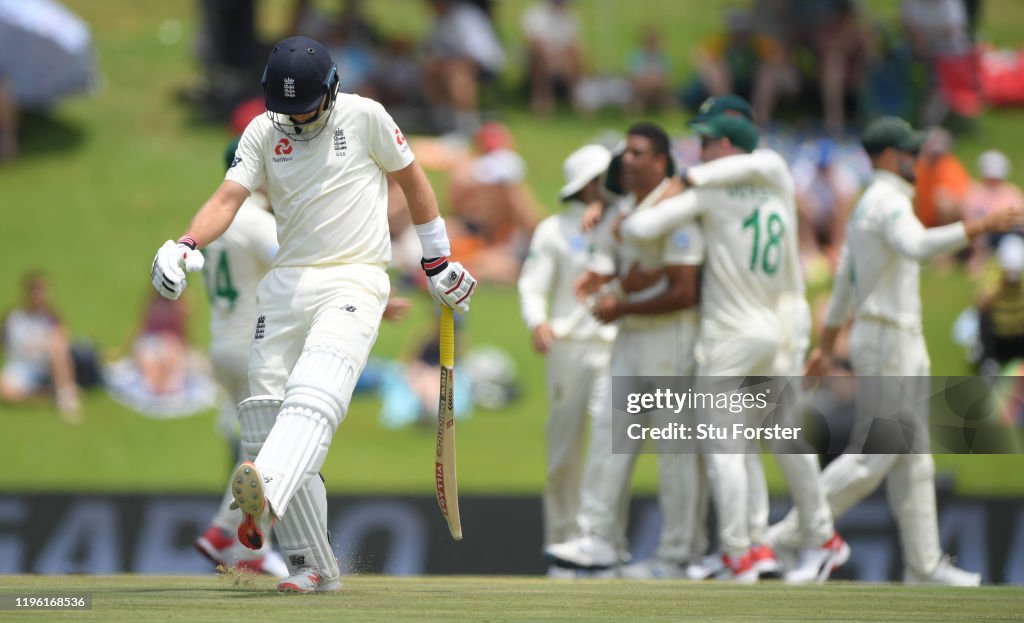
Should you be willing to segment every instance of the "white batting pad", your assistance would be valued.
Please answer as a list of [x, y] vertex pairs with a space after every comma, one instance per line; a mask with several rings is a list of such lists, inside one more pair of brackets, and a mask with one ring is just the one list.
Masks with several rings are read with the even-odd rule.
[[242, 401], [238, 406], [238, 413], [243, 461], [253, 461], [259, 453], [264, 442], [271, 432], [282, 406], [282, 400], [272, 396], [255, 396]]
[[334, 433], [346, 412], [356, 376], [355, 366], [344, 354], [328, 346], [314, 346], [306, 349], [299, 358], [286, 385], [285, 397], [280, 413], [255, 462], [258, 469], [264, 475], [266, 496], [276, 516], [282, 519], [295, 492], [310, 478], [316, 477], [324, 461]]
[[306, 480], [306, 484], [296, 492], [291, 501], [288, 514], [275, 525], [275, 533], [289, 569], [289, 573], [294, 574], [303, 567], [314, 567], [322, 577], [322, 583], [327, 583], [339, 577], [340, 573], [336, 558], [330, 544], [327, 529], [327, 507], [326, 490], [322, 479], [317, 475]]

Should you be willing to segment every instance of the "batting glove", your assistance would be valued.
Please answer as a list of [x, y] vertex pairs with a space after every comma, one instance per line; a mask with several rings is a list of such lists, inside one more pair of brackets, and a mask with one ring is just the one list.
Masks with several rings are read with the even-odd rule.
[[469, 300], [477, 282], [463, 266], [457, 262], [449, 263], [445, 257], [421, 260], [421, 265], [427, 276], [429, 282], [428, 290], [435, 301], [454, 310], [469, 312]]
[[191, 238], [186, 238], [181, 242], [167, 241], [158, 249], [151, 268], [151, 280], [156, 290], [164, 297], [173, 300], [179, 299], [186, 286], [185, 272], [196, 272], [202, 270], [205, 262], [203, 254], [196, 249], [196, 244]]

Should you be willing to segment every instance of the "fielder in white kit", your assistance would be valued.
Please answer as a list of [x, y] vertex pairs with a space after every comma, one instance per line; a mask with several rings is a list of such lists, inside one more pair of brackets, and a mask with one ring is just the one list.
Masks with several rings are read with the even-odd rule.
[[[759, 138], [756, 128], [743, 116], [720, 114], [693, 125], [702, 137], [706, 164], [691, 168], [686, 175], [696, 187], [664, 202], [658, 211], [633, 214], [622, 223], [623, 240], [648, 240], [700, 217], [708, 252], [701, 297], [701, 323], [697, 354], [700, 377], [770, 376], [792, 374], [792, 325], [780, 317], [780, 308], [787, 306], [803, 291], [796, 244], [796, 213], [791, 191], [778, 181], [766, 183], [749, 160]], [[756, 560], [774, 555], [758, 553], [765, 518], [751, 517], [752, 492], [763, 487], [763, 471], [750, 464], [760, 457], [734, 444], [708, 444], [704, 448], [713, 500], [718, 512], [723, 561], [732, 579], [743, 582], [757, 581]], [[803, 455], [791, 455], [782, 461], [795, 464], [785, 471], [804, 476], [789, 482], [798, 503], [814, 521], [815, 547], [820, 547], [833, 538], [832, 524], [813, 467]], [[715, 411], [707, 415], [714, 424], [747, 423], [752, 414]], [[786, 172], [784, 164], [775, 177]]]
[[[203, 280], [210, 304], [210, 343], [209, 352], [215, 379], [226, 395], [217, 423], [227, 438], [235, 438], [238, 425], [237, 405], [249, 397], [248, 368], [249, 352], [252, 339], [252, 319], [257, 317], [256, 293], [259, 282], [270, 269], [278, 247], [275, 220], [268, 210], [269, 202], [263, 192], [254, 192], [243, 203], [227, 231], [203, 250], [204, 259]], [[229, 508], [234, 496], [229, 485], [219, 509], [208, 528], [195, 544], [198, 551], [218, 565], [268, 573], [282, 578], [288, 575], [284, 562], [271, 550], [269, 536], [259, 550], [252, 551], [238, 543], [235, 532], [243, 518], [241, 510]], [[234, 161], [238, 139], [229, 144], [226, 154], [226, 169], [230, 169]]]
[[[619, 330], [612, 348], [611, 375], [620, 377], [685, 376], [692, 373], [692, 351], [698, 327], [696, 314], [698, 273], [704, 257], [703, 240], [698, 226], [691, 224], [651, 241], [638, 244], [620, 244], [612, 240], [599, 243], [577, 294], [595, 294], [599, 285], [618, 282], [623, 292], [616, 294], [603, 293], [596, 297], [593, 314], [605, 323], [616, 322]], [[628, 486], [641, 441], [629, 438], [612, 419], [612, 402], [605, 401], [603, 417], [614, 425], [606, 433], [623, 443], [607, 456], [593, 504], [581, 518], [585, 534], [580, 538], [551, 545], [545, 550], [548, 557], [559, 563], [588, 568], [610, 568], [620, 563], [619, 541], [624, 530], [622, 508], [628, 500]], [[662, 440], [658, 456], [659, 500], [663, 521], [659, 544], [654, 558], [646, 567], [652, 577], [685, 577], [687, 564], [691, 561], [697, 505], [697, 455], [674, 453], [675, 448]], [[637, 123], [629, 129], [622, 159], [623, 184], [630, 193], [618, 206], [623, 213], [657, 212], [672, 182], [673, 167], [669, 139], [662, 129], [650, 123]], [[650, 284], [628, 285], [633, 269], [657, 275]], [[650, 417], [653, 425], [666, 425], [679, 417], [661, 412]]]
[[[791, 548], [797, 554], [796, 565], [785, 571], [786, 583], [824, 582], [835, 569], [849, 558], [849, 546], [836, 534], [820, 476], [820, 470], [816, 454], [795, 452], [793, 447], [775, 454], [793, 497], [800, 530]], [[795, 211], [794, 181], [785, 160], [777, 153], [768, 149], [756, 149], [751, 153], [722, 157], [689, 169], [683, 179], [690, 187], [708, 187], [757, 182], [773, 188], [788, 211]], [[773, 366], [775, 375], [793, 377], [802, 376], [810, 334], [810, 310], [806, 300], [804, 279], [798, 262], [786, 264], [791, 272], [788, 280], [779, 286], [790, 288], [779, 293], [777, 313], [782, 331], [782, 343]], [[752, 544], [767, 541], [767, 495], [752, 490], [748, 499], [749, 525]], [[708, 112], [697, 117], [690, 125], [699, 125], [720, 114], [749, 118], [746, 102], [737, 96], [710, 97], [706, 104]], [[756, 479], [763, 480], [760, 457], [753, 450], [745, 456], [749, 483], [757, 487]], [[797, 239], [787, 236], [788, 254], [798, 258]], [[799, 386], [790, 382], [790, 389], [799, 392]], [[783, 417], [788, 419], [797, 414], [787, 413]], [[759, 564], [755, 555], [754, 567]]]
[[[820, 343], [808, 362], [807, 375], [826, 375], [831, 368], [832, 350], [839, 328], [853, 315], [850, 345], [852, 368], [858, 377], [892, 377], [891, 384], [906, 381], [926, 382], [931, 369], [922, 333], [919, 276], [919, 262], [935, 255], [954, 252], [967, 246], [970, 240], [988, 231], [1004, 230], [1020, 221], [1020, 215], [1007, 210], [995, 212], [985, 219], [965, 221], [926, 230], [914, 214], [912, 202], [915, 159], [924, 137], [902, 119], [887, 116], [869, 124], [861, 140], [872, 161], [875, 177], [861, 198], [850, 218]], [[887, 477], [888, 496], [899, 528], [905, 565], [904, 582], [977, 587], [981, 576], [958, 569], [940, 550], [934, 484], [934, 464], [929, 451], [927, 409], [917, 409], [901, 422], [912, 430], [913, 446], [908, 454], [860, 454], [874, 417], [859, 409], [851, 441], [851, 453], [844, 454], [826, 467], [823, 477], [833, 515], [838, 518], [875, 489]], [[771, 528], [772, 542], [793, 542], [796, 521], [792, 514]]]
[[[600, 324], [575, 296], [574, 282], [585, 272], [589, 258], [590, 241], [581, 228], [581, 218], [589, 203], [600, 200], [600, 181], [611, 160], [611, 152], [601, 145], [587, 145], [573, 152], [564, 162], [565, 183], [558, 195], [566, 207], [564, 212], [548, 217], [536, 229], [518, 281], [522, 316], [531, 333], [534, 349], [547, 357], [547, 396], [550, 407], [546, 427], [547, 451], [547, 473], [544, 497], [544, 547], [583, 536], [578, 517], [581, 507], [591, 506], [601, 464], [611, 453], [610, 425], [601, 428], [595, 420], [603, 413], [610, 386], [610, 347], [616, 333], [614, 325]], [[588, 418], [591, 422], [590, 447], [584, 463], [584, 442]]]
[[450, 244], [432, 189], [402, 133], [380, 104], [358, 96], [338, 93], [338, 69], [321, 43], [305, 37], [291, 37], [273, 46], [262, 80], [268, 113], [253, 120], [243, 133], [234, 164], [223, 183], [197, 213], [186, 234], [177, 243], [167, 240], [153, 261], [152, 282], [164, 297], [177, 298], [185, 287], [185, 273], [202, 269], [200, 249], [224, 233], [247, 196], [265, 182], [274, 209], [280, 247], [271, 270], [259, 285], [249, 368], [250, 397], [238, 407], [246, 459], [233, 476], [232, 492], [245, 517], [237, 532], [241, 543], [253, 549], [261, 547], [263, 530], [276, 518], [276, 533], [291, 575], [277, 586], [280, 591], [331, 592], [340, 590], [340, 574], [327, 532], [326, 488], [318, 474], [335, 431], [347, 411], [353, 389], [376, 337], [390, 289], [385, 267], [390, 257], [386, 174], [390, 173], [403, 189], [422, 247], [429, 292], [441, 304], [467, 312], [475, 281], [458, 262], [448, 262]]

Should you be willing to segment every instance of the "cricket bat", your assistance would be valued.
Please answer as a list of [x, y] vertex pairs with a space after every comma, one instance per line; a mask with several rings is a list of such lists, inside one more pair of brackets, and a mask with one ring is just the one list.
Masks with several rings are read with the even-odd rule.
[[440, 324], [440, 395], [439, 399], [435, 465], [436, 496], [440, 510], [446, 520], [453, 539], [457, 541], [462, 540], [462, 532], [459, 507], [456, 474], [454, 399], [454, 325], [452, 309], [442, 306]]

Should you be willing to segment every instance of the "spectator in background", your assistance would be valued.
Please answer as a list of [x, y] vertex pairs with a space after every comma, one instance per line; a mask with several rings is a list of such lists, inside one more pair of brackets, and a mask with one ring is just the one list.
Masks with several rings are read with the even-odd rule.
[[934, 125], [940, 122], [949, 110], [948, 102], [940, 94], [935, 74], [936, 64], [948, 59], [963, 58], [969, 53], [971, 47], [967, 12], [963, 0], [903, 0], [901, 7], [901, 21], [913, 55], [928, 66], [930, 77], [926, 92], [923, 99], [924, 105], [920, 113], [922, 125]]
[[816, 0], [816, 4], [829, 6], [823, 14], [820, 24], [813, 31], [811, 50], [818, 59], [818, 78], [820, 85], [825, 129], [833, 136], [841, 136], [845, 130], [847, 102], [855, 102], [859, 97], [864, 80], [864, 67], [870, 45], [869, 35], [860, 10], [854, 0], [834, 0], [824, 3]]
[[670, 92], [671, 71], [668, 56], [662, 48], [660, 34], [657, 28], [649, 26], [642, 30], [640, 47], [631, 52], [628, 59], [629, 80], [633, 91], [632, 101], [630, 107], [635, 115], [643, 115], [649, 110], [659, 111], [671, 105]]
[[187, 309], [182, 301], [166, 299], [154, 290], [145, 309], [140, 328], [133, 342], [133, 356], [145, 386], [150, 394], [157, 396], [177, 393], [184, 389], [187, 370], [186, 327], [187, 317]]
[[1000, 367], [1015, 359], [1024, 358], [1024, 286], [1021, 279], [1024, 268], [1024, 239], [1014, 233], [1003, 236], [997, 248], [998, 270], [986, 279], [977, 303], [979, 315], [979, 330], [982, 349], [982, 370], [991, 369], [991, 361]]
[[915, 212], [918, 218], [925, 227], [936, 227], [962, 219], [964, 202], [970, 180], [967, 171], [952, 152], [952, 135], [942, 128], [932, 128], [929, 132], [917, 161], [914, 202]]
[[41, 273], [31, 271], [23, 278], [24, 294], [23, 304], [7, 313], [2, 324], [2, 343], [5, 359], [0, 376], [0, 397], [6, 402], [21, 402], [31, 398], [49, 388], [53, 389], [56, 403], [66, 422], [73, 423], [79, 420], [79, 400], [73, 365], [70, 340], [65, 327], [53, 308], [48, 279]]
[[[1019, 187], [1007, 180], [1010, 170], [1010, 162], [1004, 154], [995, 150], [983, 152], [978, 160], [978, 170], [981, 180], [971, 182], [966, 195], [964, 210], [964, 217], [981, 217], [1006, 206], [1016, 206], [1024, 208], [1024, 195]], [[972, 255], [969, 266], [976, 275], [990, 255], [994, 239], [979, 237], [972, 246]]]
[[503, 68], [506, 58], [493, 25], [485, 12], [473, 3], [457, 0], [429, 0], [435, 15], [434, 23], [423, 43], [424, 61], [423, 87], [433, 108], [436, 125], [443, 130], [451, 129], [461, 136], [472, 136], [479, 124], [479, 91], [481, 82], [492, 78]]
[[[794, 65], [800, 64], [801, 69], [817, 88], [817, 94], [821, 99], [825, 129], [834, 136], [841, 135], [845, 128], [847, 110], [854, 107], [864, 83], [864, 67], [871, 44], [871, 38], [857, 0], [759, 0], [754, 6], [757, 28], [765, 33], [771, 33], [777, 44]], [[757, 113], [755, 118], [762, 123], [770, 116], [772, 103], [778, 94], [779, 76], [774, 79], [758, 86], [760, 92], [753, 95], [752, 102]], [[814, 93], [800, 93], [814, 97]]]
[[502, 283], [515, 283], [531, 235], [538, 221], [537, 202], [525, 182], [526, 166], [521, 157], [515, 152], [512, 137], [504, 124], [489, 122], [481, 127], [474, 137], [479, 156], [455, 165], [450, 178], [449, 197], [454, 218], [449, 223], [449, 228], [455, 232], [452, 236], [453, 254], [463, 258], [465, 265], [481, 278]]
[[858, 195], [859, 185], [856, 176], [839, 161], [838, 147], [831, 139], [820, 139], [800, 152], [792, 167], [792, 171], [796, 188], [796, 197], [799, 219], [801, 249], [804, 253], [813, 252], [824, 254], [833, 266], [838, 258], [838, 252], [842, 244], [847, 217]]
[[582, 69], [582, 56], [579, 34], [578, 16], [569, 6], [571, 0], [542, 0], [529, 7], [524, 13], [522, 19], [522, 29], [527, 41], [528, 51], [527, 62], [530, 106], [533, 113], [547, 116], [553, 112], [556, 101], [556, 94], [561, 93], [576, 108], [576, 85]]
[[788, 63], [782, 41], [779, 37], [766, 35], [756, 28], [753, 14], [738, 10], [727, 12], [725, 32], [701, 41], [696, 53], [697, 80], [688, 87], [682, 98], [693, 111], [708, 97], [735, 93], [752, 100], [757, 121], [763, 124], [769, 120], [778, 97], [784, 93], [794, 93], [798, 85], [796, 73]]
[[378, 95], [376, 87], [376, 74], [379, 63], [379, 49], [381, 39], [376, 30], [363, 13], [363, 0], [345, 0], [341, 14], [331, 25], [326, 34], [324, 42], [338, 65], [338, 70], [342, 80], [339, 88], [344, 92], [357, 94], [376, 99]]
[[237, 105], [258, 92], [254, 91], [253, 76], [261, 72], [264, 49], [257, 39], [256, 30], [256, 3], [252, 0], [200, 0], [198, 4], [200, 21], [197, 45], [198, 55], [203, 67], [199, 82], [193, 87], [186, 89], [182, 94], [185, 99], [203, 108], [205, 113], [215, 118], [226, 120]]
[[19, 154], [19, 147], [17, 135], [18, 127], [18, 112], [12, 85], [4, 75], [0, 73], [0, 163], [14, 159]]

